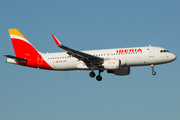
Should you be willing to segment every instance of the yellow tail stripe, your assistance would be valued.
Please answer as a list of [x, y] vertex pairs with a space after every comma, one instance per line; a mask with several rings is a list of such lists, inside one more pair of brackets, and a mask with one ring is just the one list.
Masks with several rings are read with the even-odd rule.
[[12, 35], [20, 36], [21, 37], [27, 40], [19, 31], [18, 29], [7, 29], [9, 30], [9, 34]]

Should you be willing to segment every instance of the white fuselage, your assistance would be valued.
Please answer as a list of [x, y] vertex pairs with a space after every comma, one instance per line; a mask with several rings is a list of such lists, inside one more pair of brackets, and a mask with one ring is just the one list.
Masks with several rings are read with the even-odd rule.
[[[146, 47], [142, 47], [126, 48], [108, 49], [96, 50], [92, 50], [82, 51], [82, 52], [90, 54], [96, 56], [104, 58], [105, 60], [108, 59], [117, 59], [121, 60], [121, 67], [139, 66], [154, 65], [167, 63], [172, 61], [176, 59], [176, 56], [163, 48], [159, 47], [154, 47], [148, 46]], [[60, 52], [56, 53], [45, 53], [47, 54], [41, 53], [41, 54], [44, 60], [55, 70], [91, 70], [92, 68], [87, 67], [84, 63], [83, 61], [78, 60], [78, 59], [68, 55], [67, 52]], [[100, 69], [98, 68], [93, 68], [98, 70]], [[39, 61], [39, 64], [41, 64], [41, 61]], [[140, 49], [140, 51], [137, 50]]]

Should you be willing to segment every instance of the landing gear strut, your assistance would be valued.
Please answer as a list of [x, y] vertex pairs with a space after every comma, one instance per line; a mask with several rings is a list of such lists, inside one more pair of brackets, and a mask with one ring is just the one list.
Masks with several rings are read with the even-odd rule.
[[152, 71], [152, 75], [156, 75], [156, 72], [154, 70], [154, 65], [151, 65]]
[[99, 75], [96, 76], [96, 80], [99, 81], [103, 80], [102, 79], [101, 75], [100, 74], [102, 71], [103, 73], [103, 70], [99, 70]]

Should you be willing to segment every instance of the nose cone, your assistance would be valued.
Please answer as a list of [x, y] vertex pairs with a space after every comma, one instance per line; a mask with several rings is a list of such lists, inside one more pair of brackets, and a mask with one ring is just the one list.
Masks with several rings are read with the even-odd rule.
[[171, 61], [177, 60], [176, 59], [176, 55], [173, 54], [172, 53], [170, 57]]

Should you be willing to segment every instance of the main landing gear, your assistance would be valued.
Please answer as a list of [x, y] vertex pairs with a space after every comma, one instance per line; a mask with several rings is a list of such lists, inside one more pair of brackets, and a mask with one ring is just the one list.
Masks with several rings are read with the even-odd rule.
[[156, 75], [156, 72], [154, 70], [154, 65], [151, 65], [152, 71], [152, 75]]
[[[99, 81], [103, 80], [102, 79], [101, 75], [100, 74], [102, 71], [103, 73], [103, 70], [99, 70], [99, 74], [96, 76], [96, 80]], [[94, 70], [93, 72], [92, 70], [89, 74], [90, 77], [94, 78], [95, 76]]]
[[93, 72], [92, 70], [89, 74], [90, 77], [94, 78], [95, 76], [94, 70]]

